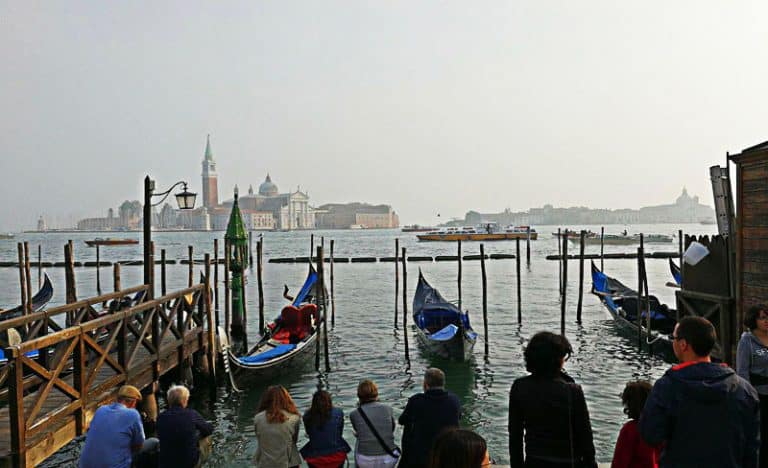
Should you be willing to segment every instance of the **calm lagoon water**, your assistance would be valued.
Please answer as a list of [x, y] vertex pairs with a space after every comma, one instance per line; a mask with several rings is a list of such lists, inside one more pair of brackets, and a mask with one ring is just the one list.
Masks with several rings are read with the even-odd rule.
[[[401, 412], [409, 396], [421, 390], [421, 377], [426, 367], [437, 366], [447, 372], [447, 388], [459, 395], [464, 407], [462, 423], [485, 437], [496, 461], [507, 463], [507, 397], [512, 380], [525, 374], [522, 351], [527, 339], [541, 329], [559, 332], [558, 263], [544, 258], [558, 251], [556, 239], [549, 234], [558, 227], [539, 226], [540, 239], [532, 242], [531, 267], [522, 266], [522, 324], [517, 324], [515, 260], [487, 260], [488, 293], [489, 354], [485, 357], [483, 337], [478, 340], [471, 363], [446, 362], [426, 355], [415, 346], [414, 331], [409, 328], [410, 361], [405, 360], [403, 330], [394, 326], [394, 263], [342, 264], [335, 265], [336, 326], [329, 332], [332, 372], [319, 374], [311, 366], [273, 381], [251, 385], [238, 395], [220, 387], [212, 401], [207, 391], [193, 392], [194, 407], [215, 424], [215, 455], [207, 466], [235, 466], [249, 463], [256, 449], [252, 419], [261, 394], [266, 386], [278, 383], [287, 387], [302, 411], [307, 409], [318, 383], [327, 387], [334, 397], [334, 403], [348, 413], [355, 407], [357, 381], [371, 377], [379, 386], [381, 400]], [[636, 350], [633, 340], [621, 336], [597, 299], [589, 293], [589, 264], [585, 262], [585, 288], [582, 325], [575, 322], [578, 287], [578, 261], [569, 262], [566, 333], [576, 352], [565, 368], [584, 388], [592, 423], [599, 461], [610, 461], [618, 431], [624, 420], [619, 394], [629, 379], [657, 379], [670, 364]], [[396, 236], [409, 255], [456, 255], [455, 243], [419, 243], [414, 235], [393, 230], [314, 231], [316, 239], [324, 235], [327, 253], [330, 239], [335, 239], [335, 257], [393, 256]], [[95, 260], [95, 250], [82, 242], [97, 235], [76, 233], [29, 234], [0, 242], [0, 262], [17, 260], [16, 241], [28, 240], [36, 262], [38, 245], [42, 245], [43, 261], [62, 261], [66, 239], [74, 240], [76, 261]], [[264, 295], [267, 318], [276, 315], [284, 303], [282, 285], [298, 288], [306, 275], [306, 265], [264, 263]], [[408, 264], [408, 310], [420, 268], [432, 284], [451, 300], [457, 298], [457, 262], [412, 262]], [[157, 233], [153, 233], [158, 259], [160, 249], [166, 249], [169, 260], [187, 258], [187, 245], [194, 245], [196, 258], [213, 249], [213, 238], [223, 239], [223, 233]], [[308, 255], [310, 232], [264, 232], [264, 258]], [[463, 262], [463, 307], [469, 309], [474, 328], [483, 334], [480, 261]], [[647, 260], [649, 289], [664, 302], [674, 305], [674, 292], [664, 284], [671, 279], [666, 260]], [[18, 304], [18, 269], [0, 267], [0, 308]], [[633, 286], [637, 281], [636, 260], [606, 260], [606, 272]], [[696, 225], [632, 226], [632, 232], [675, 234], [680, 227], [687, 233], [711, 234], [715, 227]], [[254, 276], [247, 288], [250, 341], [258, 336], [258, 295]], [[111, 261], [142, 258], [140, 245], [101, 248], [101, 259]], [[95, 268], [76, 268], [79, 298], [95, 296]], [[80, 444], [72, 443], [46, 462], [47, 466], [75, 464]], [[168, 290], [186, 287], [187, 265], [168, 266]], [[56, 289], [51, 305], [64, 303], [64, 268], [47, 268]], [[142, 267], [123, 266], [122, 283], [125, 288], [141, 283]], [[486, 242], [486, 253], [514, 253], [515, 242]], [[101, 268], [102, 290], [112, 290], [111, 267]], [[666, 245], [648, 244], [646, 251], [677, 251], [677, 242]], [[606, 246], [605, 252], [632, 252], [637, 246]], [[479, 253], [479, 243], [464, 242], [463, 254]], [[351, 425], [345, 424], [345, 437], [354, 446]], [[625, 226], [607, 226], [606, 233], [619, 233]], [[140, 233], [120, 233], [113, 235], [140, 239]], [[587, 246], [587, 253], [599, 253], [599, 246]], [[578, 226], [599, 232], [600, 226]], [[398, 297], [402, 314], [402, 291]], [[578, 252], [572, 243], [568, 251]], [[306, 442], [303, 432], [299, 444]], [[521, 243], [523, 258], [526, 244]]]

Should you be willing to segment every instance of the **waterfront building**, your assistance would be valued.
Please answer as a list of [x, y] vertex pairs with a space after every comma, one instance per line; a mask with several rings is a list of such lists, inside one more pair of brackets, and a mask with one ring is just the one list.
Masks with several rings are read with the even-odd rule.
[[317, 227], [323, 229], [344, 229], [352, 227], [367, 228], [373, 229], [378, 228], [394, 228], [399, 227], [399, 217], [390, 205], [383, 204], [379, 205], [372, 205], [365, 203], [354, 202], [356, 203], [338, 204], [326, 204], [318, 207], [317, 218]]
[[41, 215], [38, 220], [37, 223], [37, 231], [47, 231], [47, 225], [45, 220], [43, 216]]

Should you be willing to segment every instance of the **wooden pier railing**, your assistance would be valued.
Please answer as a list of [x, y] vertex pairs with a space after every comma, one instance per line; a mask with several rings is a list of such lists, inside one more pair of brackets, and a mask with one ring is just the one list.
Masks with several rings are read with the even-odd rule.
[[[155, 299], [139, 303], [127, 309], [100, 314], [93, 309], [93, 305], [148, 290], [142, 286], [67, 305], [0, 324], [0, 332], [17, 327], [27, 327], [27, 337], [22, 343], [11, 346], [3, 342], [7, 362], [2, 371], [7, 385], [7, 407], [0, 409], [0, 456], [15, 466], [24, 467], [36, 465], [77, 436], [84, 434], [96, 409], [113, 400], [119, 386], [128, 383], [142, 389], [157, 383], [160, 377], [188, 359], [194, 353], [205, 350], [210, 365], [213, 357], [210, 298], [210, 289], [203, 283]], [[63, 327], [52, 318], [61, 316], [71, 317], [71, 326]]]

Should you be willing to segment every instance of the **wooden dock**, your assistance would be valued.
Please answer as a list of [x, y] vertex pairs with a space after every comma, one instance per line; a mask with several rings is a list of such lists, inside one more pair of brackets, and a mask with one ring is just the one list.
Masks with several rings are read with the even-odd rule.
[[[115, 400], [117, 388], [126, 383], [150, 392], [154, 391], [161, 376], [174, 370], [182, 371], [180, 364], [197, 352], [203, 353], [211, 370], [214, 364], [214, 330], [208, 281], [152, 300], [148, 285], [140, 286], [65, 305], [0, 323], [0, 339], [7, 361], [0, 361], [0, 446], [0, 463], [16, 467], [31, 467], [38, 464], [76, 437], [85, 434], [96, 408]], [[101, 305], [128, 299], [130, 307], [122, 310], [104, 312]], [[8, 342], [8, 331], [11, 327], [22, 333], [26, 340], [11, 347]]]

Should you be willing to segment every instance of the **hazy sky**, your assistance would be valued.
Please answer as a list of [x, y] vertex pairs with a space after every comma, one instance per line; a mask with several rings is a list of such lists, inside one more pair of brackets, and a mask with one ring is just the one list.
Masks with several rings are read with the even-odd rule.
[[711, 205], [708, 166], [724, 162], [725, 151], [736, 152], [768, 138], [768, 26], [768, 2], [652, 1], [361, 1], [323, 1], [160, 2], [0, 0], [0, 160], [1, 186], [0, 231], [31, 228], [41, 213], [53, 225], [83, 216], [102, 216], [125, 199], [140, 199], [143, 175], [152, 174], [161, 189], [185, 178], [198, 193], [206, 133], [210, 133], [219, 176], [220, 199], [229, 197], [234, 184], [258, 186], [268, 171], [282, 191], [300, 186], [308, 191], [313, 204], [352, 201], [392, 204], [403, 222], [435, 222], [434, 215], [461, 216], [468, 210], [496, 211], [544, 205], [620, 208], [672, 202], [683, 186]]

